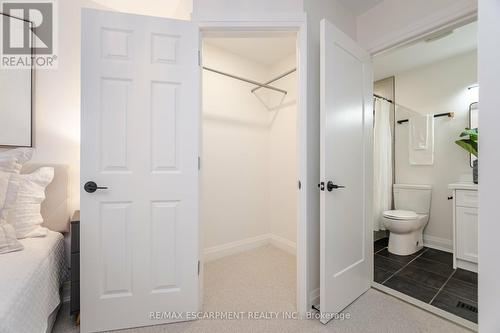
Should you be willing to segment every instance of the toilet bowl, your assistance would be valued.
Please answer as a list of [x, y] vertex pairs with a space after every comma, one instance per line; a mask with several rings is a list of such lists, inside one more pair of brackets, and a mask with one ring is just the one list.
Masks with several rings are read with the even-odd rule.
[[418, 214], [413, 211], [399, 210], [384, 211], [382, 215], [383, 224], [390, 232], [388, 250], [391, 253], [399, 255], [410, 255], [420, 250], [423, 246], [423, 230], [428, 221], [428, 215], [424, 214]]
[[394, 203], [395, 209], [382, 212], [382, 220], [383, 224], [389, 232], [389, 239], [388, 252], [399, 255], [410, 255], [420, 250], [423, 246], [423, 231], [429, 220], [431, 197], [431, 185], [393, 184]]

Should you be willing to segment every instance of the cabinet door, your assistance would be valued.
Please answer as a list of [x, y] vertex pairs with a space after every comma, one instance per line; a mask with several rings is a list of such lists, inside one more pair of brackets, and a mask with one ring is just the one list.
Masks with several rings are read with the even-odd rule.
[[477, 208], [463, 207], [456, 207], [457, 244], [457, 258], [477, 263], [478, 233], [478, 215]]

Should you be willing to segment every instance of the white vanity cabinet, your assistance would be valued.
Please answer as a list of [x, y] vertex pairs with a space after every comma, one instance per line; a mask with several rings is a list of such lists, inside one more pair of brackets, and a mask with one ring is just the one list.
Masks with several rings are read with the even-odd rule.
[[453, 244], [453, 248], [454, 268], [460, 268], [472, 271], [477, 272], [478, 252], [478, 193], [476, 184], [468, 183], [460, 183], [456, 184], [450, 184], [449, 187], [453, 192], [453, 231], [454, 235]]

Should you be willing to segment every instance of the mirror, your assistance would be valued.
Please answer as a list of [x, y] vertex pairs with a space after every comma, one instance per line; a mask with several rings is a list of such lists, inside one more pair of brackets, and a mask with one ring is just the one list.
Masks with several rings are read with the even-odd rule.
[[[478, 122], [478, 102], [475, 102], [469, 105], [469, 128], [478, 128], [479, 123]], [[471, 168], [473, 165], [473, 161], [477, 159], [474, 155], [470, 154], [470, 162]]]
[[[17, 147], [32, 147], [32, 134], [33, 76], [33, 68], [29, 69], [15, 68], [10, 69], [4, 68], [0, 68], [0, 146]], [[24, 24], [23, 20], [0, 13], [0, 26], [5, 27], [6, 24]], [[22, 21], [20, 22], [9, 22], [12, 20]]]

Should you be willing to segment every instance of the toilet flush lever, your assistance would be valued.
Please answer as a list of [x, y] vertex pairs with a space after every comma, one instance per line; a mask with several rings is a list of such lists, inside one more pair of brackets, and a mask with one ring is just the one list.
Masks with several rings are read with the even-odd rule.
[[345, 186], [335, 184], [331, 181], [330, 180], [327, 184], [327, 189], [330, 193], [333, 189], [336, 189], [345, 188]]

